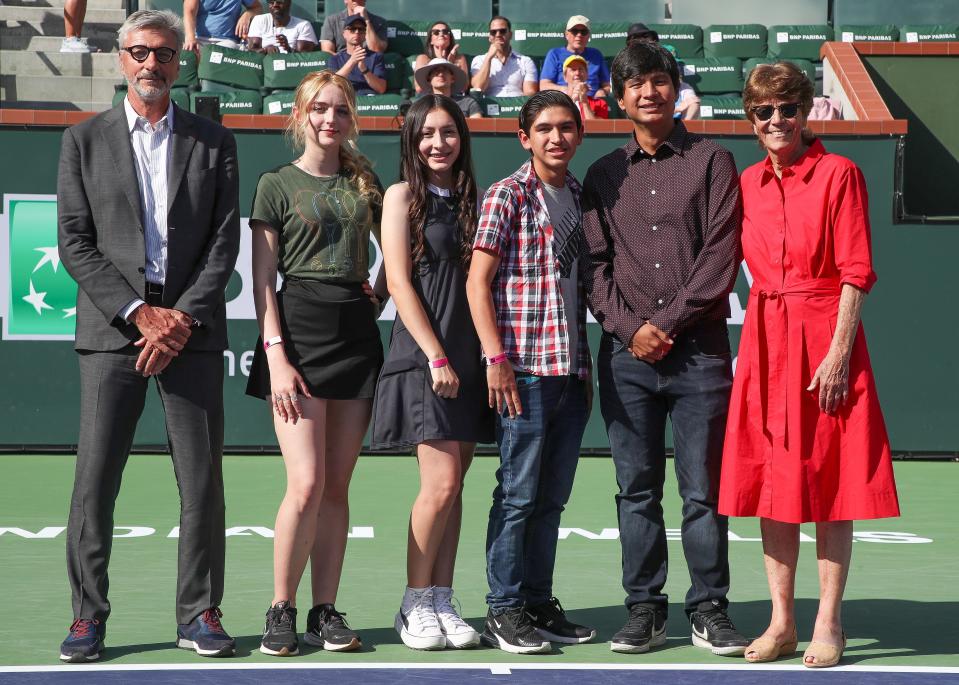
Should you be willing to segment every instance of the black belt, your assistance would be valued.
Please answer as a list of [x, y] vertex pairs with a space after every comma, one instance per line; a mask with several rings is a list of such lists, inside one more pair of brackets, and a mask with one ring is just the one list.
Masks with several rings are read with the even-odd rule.
[[150, 306], [158, 306], [162, 305], [163, 289], [163, 285], [158, 283], [146, 282], [144, 292], [144, 299]]

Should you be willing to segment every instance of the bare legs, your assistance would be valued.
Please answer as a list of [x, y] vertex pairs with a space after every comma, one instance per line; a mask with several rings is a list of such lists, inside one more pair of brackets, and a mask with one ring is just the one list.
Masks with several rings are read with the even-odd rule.
[[80, 37], [85, 16], [87, 0], [65, 0], [63, 15], [64, 16], [65, 34], [66, 38], [76, 37]]
[[[841, 648], [845, 645], [841, 621], [841, 603], [847, 578], [851, 555], [853, 525], [851, 521], [819, 522], [816, 527], [817, 552], [820, 586], [820, 603], [813, 634], [812, 640]], [[809, 663], [812, 658], [807, 655], [805, 660]]]

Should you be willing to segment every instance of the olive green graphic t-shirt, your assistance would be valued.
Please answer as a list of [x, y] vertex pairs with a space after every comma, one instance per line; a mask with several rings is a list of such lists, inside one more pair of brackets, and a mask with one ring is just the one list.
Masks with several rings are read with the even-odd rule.
[[284, 276], [338, 282], [361, 282], [369, 278], [370, 236], [371, 230], [379, 242], [381, 204], [368, 202], [346, 175], [340, 174], [328, 177], [315, 177], [290, 163], [262, 174], [257, 185], [250, 219], [265, 222], [279, 233], [278, 271]]

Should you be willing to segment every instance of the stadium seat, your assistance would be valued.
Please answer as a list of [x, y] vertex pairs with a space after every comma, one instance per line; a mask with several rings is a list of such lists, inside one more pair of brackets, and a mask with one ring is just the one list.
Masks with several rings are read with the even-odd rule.
[[430, 22], [413, 22], [394, 20], [387, 20], [388, 50], [405, 56], [414, 56], [422, 53], [424, 48], [424, 39], [430, 26]]
[[547, 18], [564, 23], [571, 16], [579, 14], [587, 16], [591, 22], [624, 22], [628, 24], [636, 21], [653, 22], [662, 22], [665, 18], [664, 13], [665, 3], [661, 0], [632, 0], [628, 3], [609, 2], [605, 0], [551, 0], [547, 3], [531, 2], [527, 0], [500, 0], [498, 13], [509, 18], [514, 25], [518, 22], [540, 22]]
[[512, 45], [518, 52], [541, 62], [549, 50], [556, 47], [562, 47], [566, 45], [565, 30], [565, 23], [547, 23], [513, 22], [513, 36]]
[[617, 99], [612, 95], [608, 95], [605, 99], [609, 112], [609, 119], [625, 119], [627, 118], [625, 114], [620, 108]]
[[743, 87], [743, 65], [741, 60], [735, 57], [713, 58], [708, 58], [682, 60], [682, 76], [684, 81], [693, 86], [697, 93], [720, 93], [741, 92]]
[[[589, 46], [599, 49], [605, 57], [612, 58], [625, 47], [627, 31], [630, 24], [625, 22], [607, 22], [599, 23], [591, 21], [591, 34]], [[564, 37], [560, 44], [566, 41]]]
[[361, 96], [357, 97], [357, 114], [360, 116], [396, 116], [399, 110], [399, 106], [403, 99], [399, 94], [385, 94], [384, 95], [366, 96]]
[[[782, 61], [788, 61], [794, 64], [801, 69], [812, 82], [815, 83], [817, 75], [816, 65], [811, 61], [803, 59], [785, 59]], [[743, 71], [744, 81], [746, 80], [753, 69], [760, 64], [771, 64], [781, 60], [774, 58], [754, 58], [744, 62]]]
[[488, 21], [478, 22], [462, 22], [458, 20], [448, 20], [454, 34], [454, 38], [459, 45], [459, 52], [467, 57], [468, 63], [472, 56], [484, 54], [489, 49], [488, 30], [489, 25]]
[[195, 88], [199, 87], [199, 82], [197, 72], [198, 65], [195, 53], [191, 51], [181, 51], [178, 53], [179, 65], [179, 72], [178, 77], [173, 86], [176, 87], [188, 87]]
[[276, 54], [265, 55], [263, 61], [263, 85], [265, 89], [295, 89], [304, 77], [313, 72], [326, 70], [330, 55], [324, 52], [304, 52], [306, 53]]
[[674, 47], [678, 58], [703, 58], [703, 30], [700, 26], [691, 24], [648, 24], [649, 28], [655, 30], [659, 36], [660, 43]]
[[217, 97], [219, 101], [219, 110], [221, 115], [232, 114], [261, 114], [263, 109], [263, 98], [259, 91], [253, 90], [235, 90], [228, 92], [191, 92], [191, 104], [194, 110], [197, 97]]
[[[487, 22], [492, 15], [492, 3], [488, 0], [376, 0], [375, 5], [369, 9], [386, 20], [399, 19], [409, 22], [430, 22], [441, 21], [452, 22], [453, 19], [470, 22]], [[338, 0], [325, 0], [325, 14], [331, 14], [343, 10], [344, 4]]]
[[293, 91], [277, 91], [263, 98], [262, 114], [289, 115], [292, 109], [295, 95]]
[[[214, 45], [201, 46], [201, 54], [198, 69], [198, 75], [200, 79], [227, 85], [242, 89], [260, 89], [263, 85], [263, 55], [259, 53], [238, 50]], [[258, 102], [256, 114], [260, 107]]]
[[900, 25], [907, 24], [951, 24], [957, 21], [957, 10], [955, 2], [939, 0], [833, 0], [833, 26], [888, 24]]
[[899, 41], [899, 30], [895, 25], [889, 24], [882, 25], [844, 25], [837, 29], [835, 33], [837, 39], [844, 42], [865, 41]]
[[397, 53], [392, 52], [384, 53], [384, 62], [386, 70], [387, 91], [394, 92], [398, 92], [402, 89], [412, 88], [412, 71], [406, 57]]
[[690, 23], [704, 26], [710, 24], [730, 24], [758, 22], [765, 25], [774, 24], [826, 24], [829, 19], [829, 0], [794, 0], [779, 3], [754, 0], [672, 0], [671, 20], [676, 23]]
[[959, 24], [946, 24], [926, 25], [908, 24], [900, 26], [900, 41], [909, 42], [931, 42], [954, 41], [959, 40]]
[[733, 57], [741, 59], [747, 59], [755, 57], [765, 57], [767, 52], [767, 30], [765, 26], [757, 24], [715, 24], [704, 27], [703, 32], [703, 42], [704, 56], [708, 58], [718, 58]]
[[819, 62], [822, 43], [834, 40], [833, 29], [827, 25], [774, 25], [768, 27], [767, 56], [771, 58], [802, 59]]
[[741, 96], [734, 95], [705, 95], [701, 98], [700, 111], [700, 118], [704, 120], [731, 119], [745, 119], [746, 117]]
[[524, 96], [514, 97], [507, 97], [493, 98], [488, 96], [480, 97], [480, 104], [486, 117], [507, 118], [516, 118], [528, 98]]

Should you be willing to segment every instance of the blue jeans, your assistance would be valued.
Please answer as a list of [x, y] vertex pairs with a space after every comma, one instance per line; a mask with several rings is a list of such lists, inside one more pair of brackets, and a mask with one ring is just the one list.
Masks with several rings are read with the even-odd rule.
[[517, 382], [523, 413], [511, 419], [507, 413], [499, 415], [496, 424], [496, 438], [500, 451], [500, 462], [487, 531], [487, 574], [490, 590], [486, 601], [495, 613], [514, 607], [545, 602], [552, 597], [552, 582], [560, 518], [571, 492], [587, 418], [585, 382], [573, 376], [554, 377], [517, 374]]
[[729, 342], [725, 321], [705, 322], [677, 337], [674, 347], [662, 361], [652, 364], [635, 359], [622, 343], [604, 332], [597, 362], [601, 410], [607, 427], [619, 488], [616, 498], [623, 560], [623, 586], [627, 594], [626, 605], [642, 604], [666, 612], [667, 543], [662, 504], [666, 464], [665, 437], [667, 416], [672, 422], [675, 451], [674, 464], [682, 503], [682, 543], [692, 585], [685, 597], [686, 614], [696, 610], [698, 603], [715, 599], [725, 606], [729, 587], [727, 518], [717, 513], [720, 468], [732, 375]]

